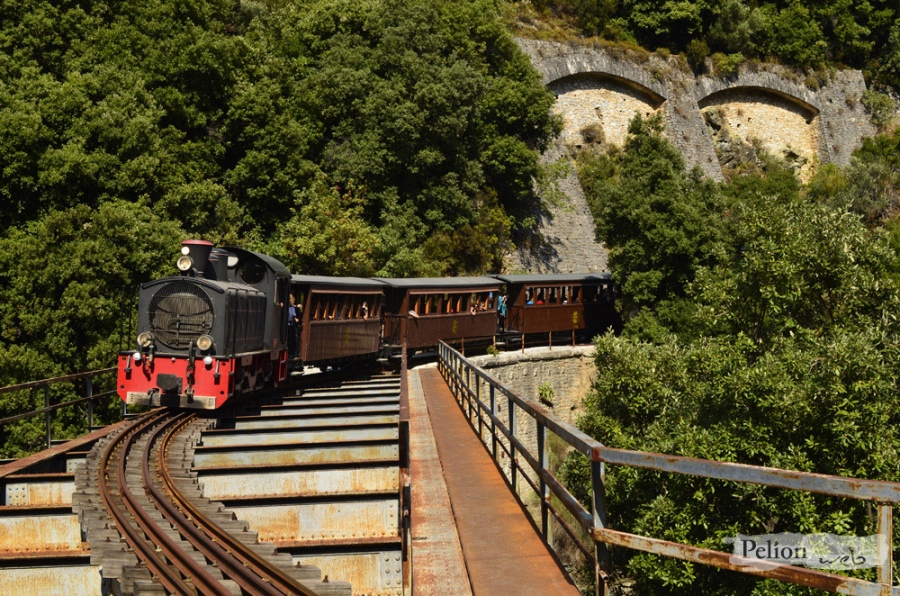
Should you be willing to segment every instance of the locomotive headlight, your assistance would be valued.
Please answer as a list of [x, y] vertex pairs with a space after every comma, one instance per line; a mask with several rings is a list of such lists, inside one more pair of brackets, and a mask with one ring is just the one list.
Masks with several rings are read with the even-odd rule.
[[181, 250], [181, 254], [184, 255], [189, 255], [190, 251], [190, 248], [187, 246], [182, 246]]
[[153, 335], [148, 332], [141, 332], [137, 337], [137, 344], [142, 348], [148, 348], [152, 343], [153, 339]]
[[213, 361], [212, 357], [210, 356], [206, 356], [203, 361], [204, 361], [204, 364], [208, 367], [210, 367]]
[[185, 272], [189, 270], [192, 267], [193, 263], [192, 259], [188, 255], [183, 255], [177, 259], [176, 264], [177, 267], [180, 271]]
[[141, 362], [142, 356], [140, 351], [135, 351], [132, 356], [135, 363]]
[[197, 343], [197, 347], [202, 351], [206, 351], [210, 349], [213, 345], [213, 338], [208, 335], [203, 335], [198, 338]]

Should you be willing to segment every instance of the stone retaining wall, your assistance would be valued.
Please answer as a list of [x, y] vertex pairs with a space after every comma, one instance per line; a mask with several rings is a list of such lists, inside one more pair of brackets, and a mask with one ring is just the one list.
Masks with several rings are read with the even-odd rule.
[[[732, 77], [696, 76], [676, 58], [589, 46], [517, 39], [520, 48], [527, 54], [547, 85], [557, 96], [556, 109], [566, 125], [558, 142], [544, 157], [545, 161], [566, 160], [585, 145], [601, 142], [618, 146], [624, 142], [627, 126], [636, 111], [646, 115], [662, 111], [668, 138], [681, 152], [689, 169], [697, 165], [712, 180], [725, 180], [717, 148], [730, 139], [756, 147], [794, 164], [801, 179], [809, 176], [817, 162], [848, 165], [852, 151], [876, 131], [860, 100], [866, 89], [861, 71], [849, 70], [834, 72], [828, 81], [811, 88], [798, 79], [797, 72], [777, 65], [747, 63]], [[528, 238], [506, 262], [509, 271], [539, 273], [566, 272], [596, 272], [606, 270], [607, 250], [594, 239], [594, 224], [574, 172], [558, 185], [568, 197], [568, 205], [551, 207], [539, 216], [539, 232]]]

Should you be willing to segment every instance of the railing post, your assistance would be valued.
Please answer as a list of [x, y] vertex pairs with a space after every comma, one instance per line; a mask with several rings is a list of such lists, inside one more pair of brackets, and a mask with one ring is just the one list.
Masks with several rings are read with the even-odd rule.
[[[607, 514], [605, 494], [605, 470], [603, 461], [591, 460], [592, 489], [593, 496], [592, 505], [593, 528], [607, 528]], [[595, 540], [595, 596], [608, 596], [608, 587], [606, 581], [609, 574], [609, 553], [607, 544]]]
[[510, 434], [510, 457], [511, 485], [515, 496], [518, 498], [517, 477], [517, 451], [514, 440], [516, 437], [516, 426], [515, 403], [512, 398], [508, 397], [509, 426]]
[[480, 376], [476, 374], [476, 407], [475, 409], [478, 420], [478, 426], [479, 438], [482, 442], [484, 441], [483, 432], [483, 420], [481, 404], [480, 388], [482, 383], [482, 380]]
[[88, 432], [90, 433], [93, 427], [93, 405], [92, 394], [93, 396], [92, 387], [92, 379], [89, 375], [86, 379], [86, 396], [88, 399], [87, 403], [88, 417]]
[[47, 448], [49, 449], [52, 443], [51, 428], [51, 416], [52, 412], [49, 410], [50, 404], [50, 396], [49, 383], [44, 386], [44, 407], [49, 409], [45, 412], [46, 434], [46, 440]]
[[495, 420], [497, 415], [495, 387], [493, 383], [489, 383], [490, 404], [491, 410], [491, 423], [492, 445], [492, 455], [495, 461], [497, 460], [497, 447], [496, 424]]
[[546, 429], [544, 425], [536, 419], [537, 433], [538, 462], [540, 467], [539, 474], [539, 479], [541, 511], [541, 529], [544, 539], [549, 545], [550, 541], [549, 530], [549, 488], [544, 479], [543, 472], [549, 472], [548, 457], [546, 445]]
[[880, 565], [878, 575], [878, 580], [880, 584], [887, 586], [893, 586], [892, 567], [892, 503], [878, 503], [878, 548]]
[[472, 412], [471, 384], [471, 370], [467, 365], [465, 369], [466, 374], [464, 390], [466, 401], [467, 415], [470, 422], [471, 422]]

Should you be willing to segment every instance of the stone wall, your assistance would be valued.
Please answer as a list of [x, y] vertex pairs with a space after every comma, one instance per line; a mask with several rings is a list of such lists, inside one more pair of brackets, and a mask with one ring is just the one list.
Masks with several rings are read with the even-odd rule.
[[[469, 359], [506, 387], [528, 402], [553, 414], [564, 421], [574, 425], [583, 411], [582, 403], [592, 384], [596, 368], [593, 359], [593, 346], [526, 349], [524, 353], [519, 351], [502, 353], [497, 356], [480, 356]], [[534, 457], [537, 453], [537, 429], [534, 419], [518, 411], [516, 422], [516, 435]], [[508, 427], [509, 421], [509, 412], [506, 398], [498, 394], [498, 416]], [[540, 403], [539, 388], [545, 382], [553, 389], [552, 406]], [[565, 445], [557, 441], [551, 448], [551, 464], [565, 452]], [[523, 481], [519, 487], [520, 494], [527, 499], [531, 497], [531, 489]], [[502, 469], [509, 475], [509, 461], [502, 456], [499, 460]], [[482, 388], [482, 396], [488, 396], [486, 388]], [[488, 397], [483, 397], [485, 402], [489, 403]]]
[[[747, 64], [731, 77], [696, 76], [674, 56], [663, 57], [598, 47], [520, 39], [516, 40], [557, 97], [556, 109], [562, 116], [566, 126], [557, 144], [549, 151], [546, 160], [571, 159], [572, 152], [586, 143], [603, 142], [620, 146], [624, 141], [628, 123], [635, 113], [662, 112], [669, 140], [680, 150], [688, 167], [698, 166], [711, 180], [725, 180], [720, 159], [730, 159], [720, 148], [733, 140], [765, 151], [794, 163], [802, 179], [810, 174], [816, 162], [848, 165], [851, 152], [876, 131], [861, 102], [866, 86], [860, 71], [838, 71], [824, 84], [811, 88], [798, 80], [796, 72], [776, 65]], [[540, 217], [540, 232], [528, 240], [507, 262], [507, 269], [519, 272], [596, 272], [606, 267], [606, 250], [596, 242], [589, 210], [574, 173], [559, 186], [570, 197], [567, 205], [552, 207]]]

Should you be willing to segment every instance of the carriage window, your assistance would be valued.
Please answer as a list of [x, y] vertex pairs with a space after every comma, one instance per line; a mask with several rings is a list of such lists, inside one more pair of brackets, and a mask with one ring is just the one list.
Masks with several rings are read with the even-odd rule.
[[533, 289], [529, 287], [530, 288], [526, 288], [525, 295], [526, 301], [526, 305], [532, 305], [533, 303]]
[[549, 303], [552, 304], [556, 304], [558, 301], [558, 288], [550, 288], [549, 291]]

